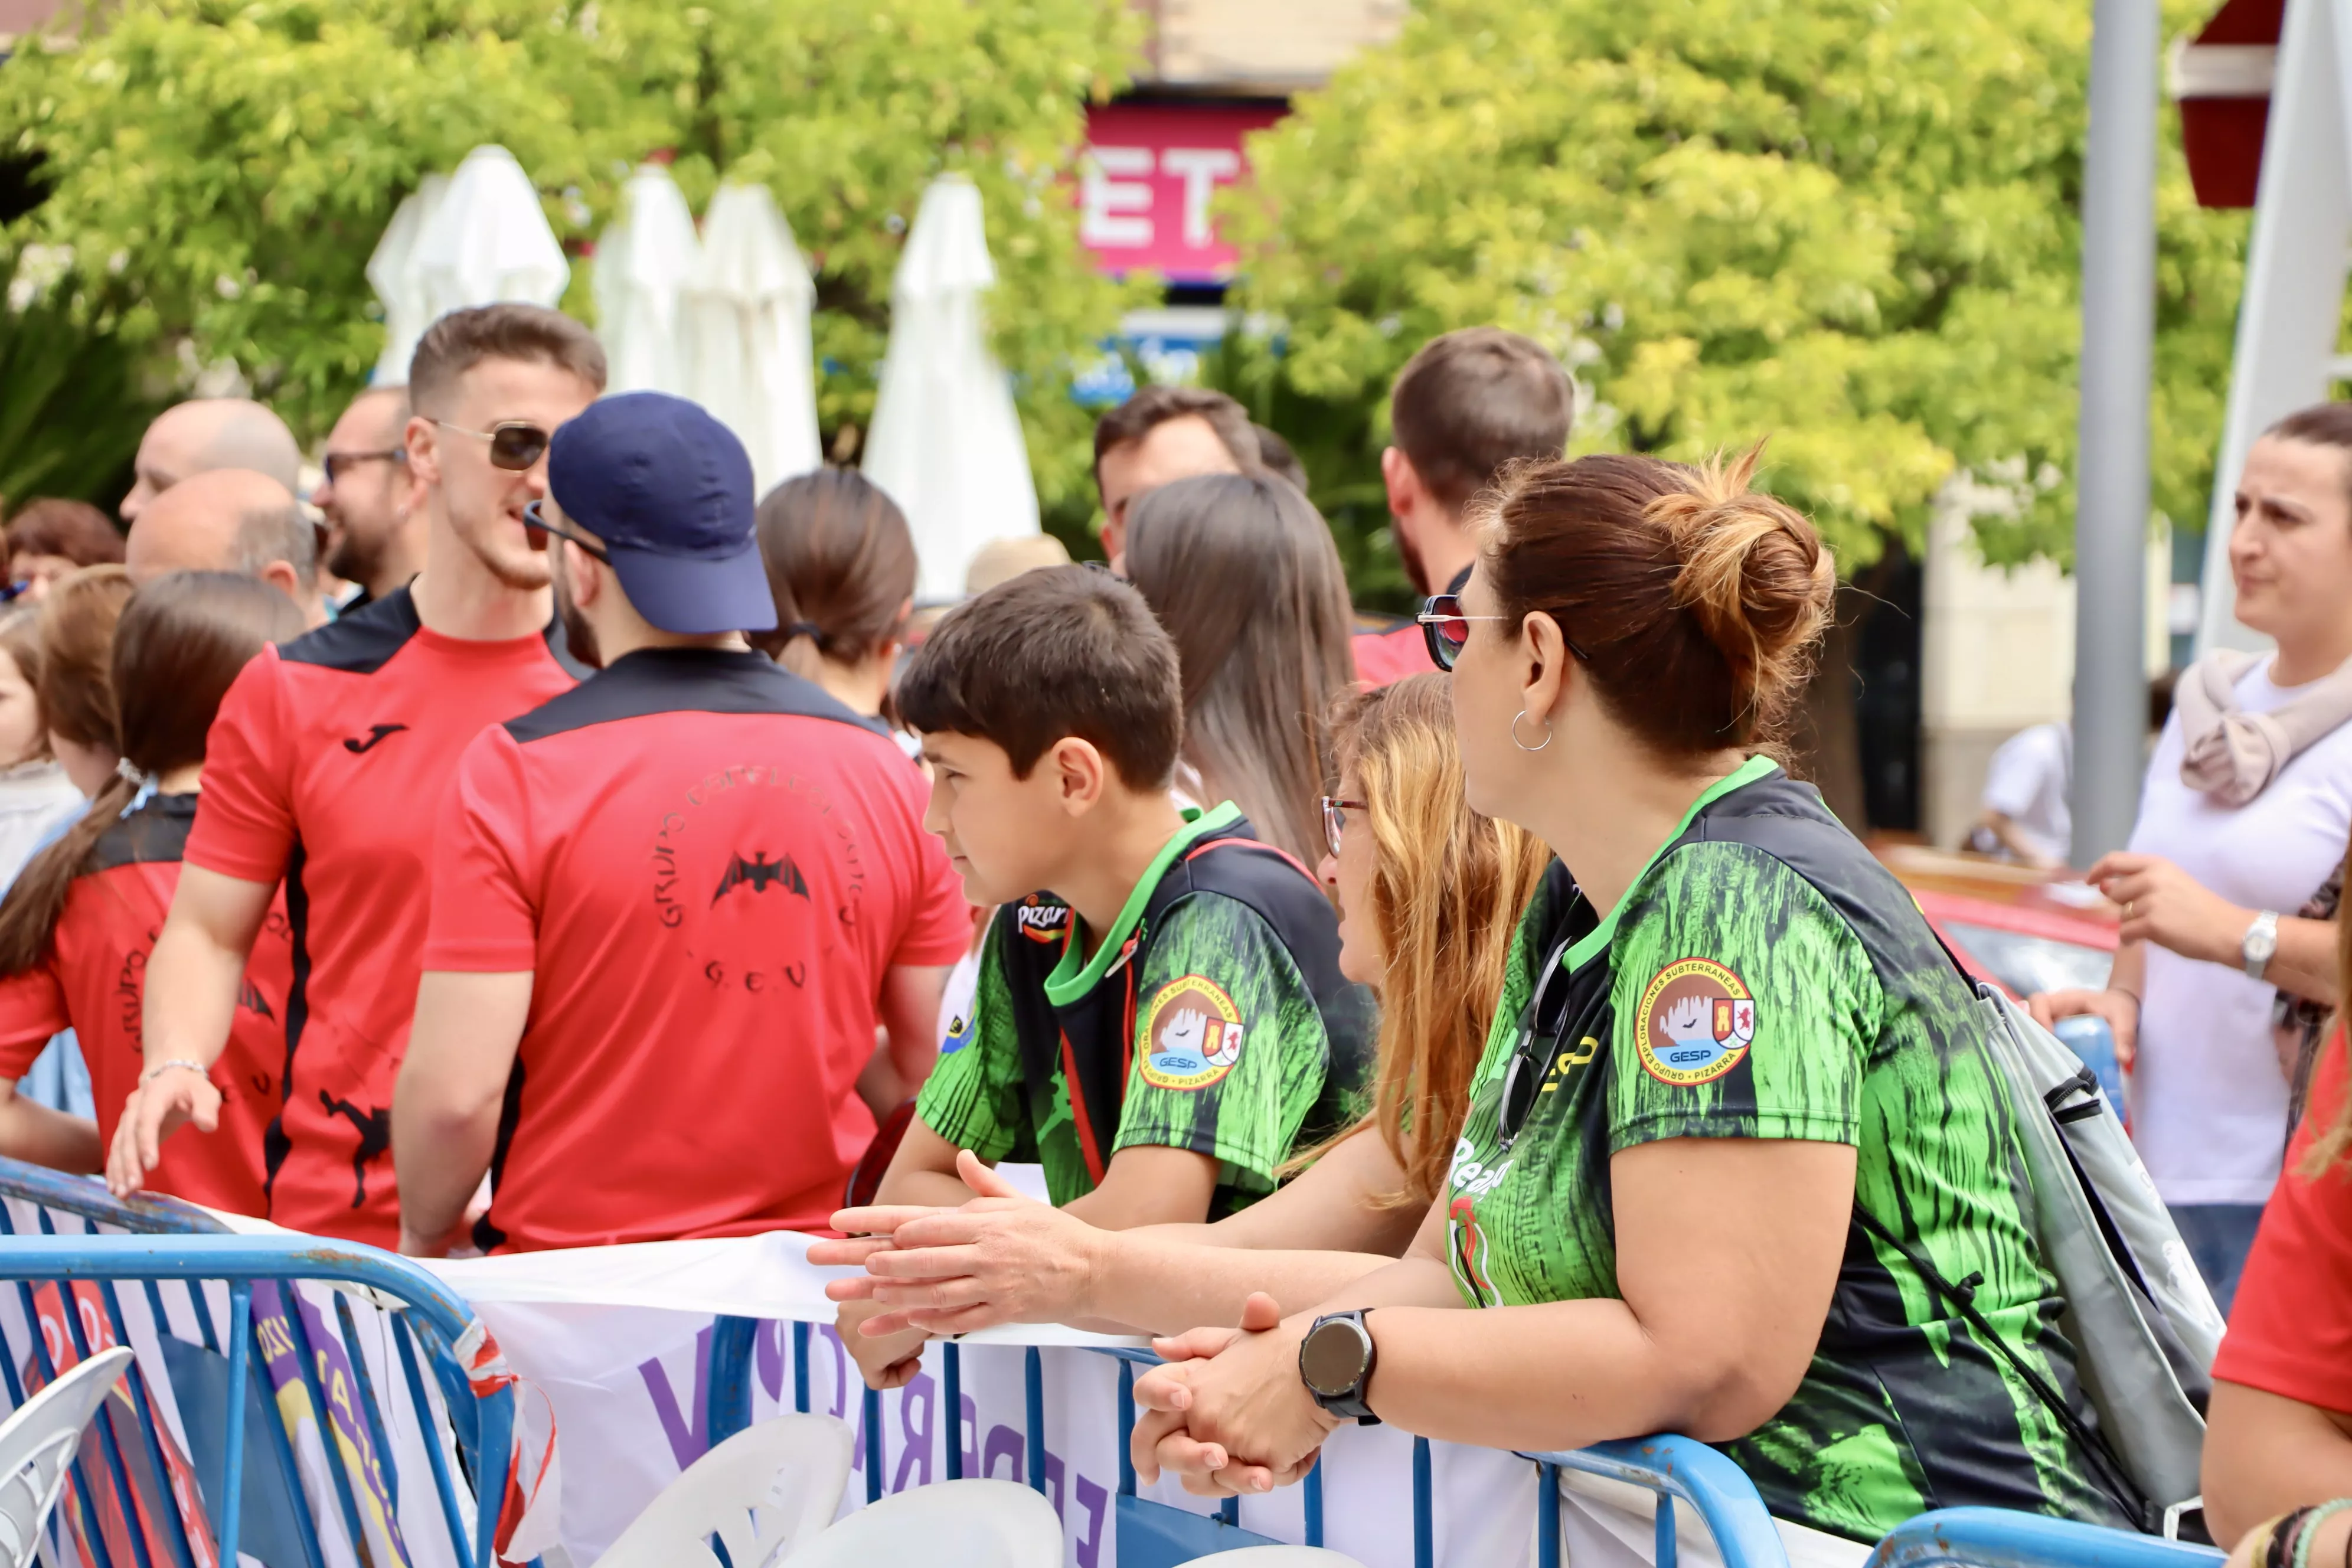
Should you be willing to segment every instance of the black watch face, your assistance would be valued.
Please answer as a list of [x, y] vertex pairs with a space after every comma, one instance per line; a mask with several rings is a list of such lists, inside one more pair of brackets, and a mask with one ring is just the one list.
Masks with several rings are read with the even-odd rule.
[[1352, 1322], [1342, 1321], [1318, 1325], [1302, 1343], [1300, 1365], [1303, 1379], [1314, 1392], [1328, 1396], [1339, 1396], [1350, 1391], [1361, 1377], [1366, 1361], [1362, 1331]]

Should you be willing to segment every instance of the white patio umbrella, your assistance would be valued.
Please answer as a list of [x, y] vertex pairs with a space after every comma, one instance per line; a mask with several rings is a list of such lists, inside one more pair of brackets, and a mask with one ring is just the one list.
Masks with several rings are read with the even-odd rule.
[[432, 319], [426, 315], [422, 282], [416, 268], [418, 241], [451, 182], [447, 175], [429, 174], [400, 205], [366, 265], [366, 277], [384, 310], [386, 345], [370, 377], [373, 384], [383, 385], [404, 385], [415, 343]]
[[703, 252], [688, 205], [667, 167], [649, 163], [640, 166], [624, 186], [618, 215], [598, 241], [592, 280], [599, 314], [599, 334], [607, 353], [609, 392], [656, 391], [677, 395], [692, 395], [682, 315], [687, 289], [699, 280]]
[[757, 492], [762, 496], [781, 481], [818, 468], [822, 459], [814, 393], [811, 318], [816, 290], [793, 235], [766, 185], [721, 184], [704, 216], [702, 283], [688, 296], [686, 315], [691, 367], [690, 395], [741, 438], [752, 461]]
[[920, 560], [918, 596], [935, 601], [958, 596], [970, 558], [991, 539], [1040, 532], [1038, 507], [1022, 430], [1006, 374], [987, 347], [982, 296], [997, 279], [985, 243], [982, 196], [968, 178], [946, 174], [927, 188], [892, 283], [892, 326], [863, 464], [865, 474], [896, 500], [908, 519]]
[[421, 226], [411, 264], [417, 281], [422, 321], [427, 325], [450, 310], [501, 301], [521, 301], [551, 307], [562, 298], [571, 270], [542, 210], [538, 194], [516, 159], [501, 146], [482, 145], [467, 154]]

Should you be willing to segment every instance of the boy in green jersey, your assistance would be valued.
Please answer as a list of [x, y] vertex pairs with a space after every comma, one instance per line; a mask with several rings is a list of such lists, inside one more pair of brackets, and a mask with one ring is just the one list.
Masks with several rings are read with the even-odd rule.
[[[951, 1031], [876, 1198], [882, 1204], [958, 1205], [973, 1196], [957, 1173], [958, 1152], [1042, 1164], [1051, 1201], [1104, 1229], [1217, 1219], [1270, 1192], [1291, 1149], [1348, 1125], [1369, 1054], [1369, 999], [1339, 973], [1337, 920], [1318, 883], [1291, 858], [1256, 839], [1234, 805], [1179, 809], [1169, 795], [1182, 725], [1177, 652], [1138, 593], [1108, 574], [1071, 566], [1033, 571], [982, 595], [944, 620], [908, 665], [898, 699], [935, 773], [926, 826], [940, 836], [973, 903], [999, 906], [985, 937], [975, 998]], [[921, 1335], [895, 1335], [877, 1344], [848, 1331], [874, 1312], [869, 1302], [850, 1302], [842, 1329], [872, 1378], [904, 1381]]]

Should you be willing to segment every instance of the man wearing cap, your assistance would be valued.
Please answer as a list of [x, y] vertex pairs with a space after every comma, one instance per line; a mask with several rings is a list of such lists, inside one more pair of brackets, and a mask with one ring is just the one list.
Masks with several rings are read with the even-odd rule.
[[740, 443], [698, 405], [658, 393], [603, 399], [555, 433], [546, 499], [526, 519], [547, 537], [558, 606], [574, 649], [604, 668], [582, 685], [474, 740], [439, 816], [422, 987], [392, 1117], [404, 1252], [437, 1253], [486, 1170], [494, 1197], [474, 1237], [486, 1250], [524, 1250], [823, 1227], [877, 1124], [855, 1089], [881, 1023], [907, 1082], [929, 1076], [940, 989], [971, 928], [958, 880], [921, 822], [927, 789], [883, 729], [750, 648], [742, 634], [777, 625], [754, 534], [751, 467]]

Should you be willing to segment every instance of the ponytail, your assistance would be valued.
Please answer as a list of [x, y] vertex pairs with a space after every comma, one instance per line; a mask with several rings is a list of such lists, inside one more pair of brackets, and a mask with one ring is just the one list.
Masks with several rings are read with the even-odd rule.
[[84, 871], [100, 839], [132, 802], [138, 786], [119, 772], [89, 804], [83, 815], [63, 836], [40, 850], [26, 866], [0, 900], [0, 976], [12, 976], [34, 967], [46, 957], [73, 880]]

